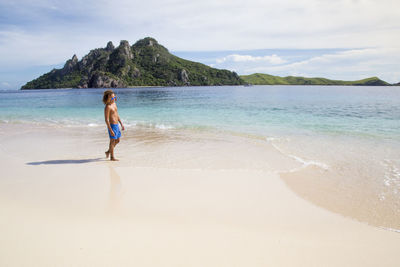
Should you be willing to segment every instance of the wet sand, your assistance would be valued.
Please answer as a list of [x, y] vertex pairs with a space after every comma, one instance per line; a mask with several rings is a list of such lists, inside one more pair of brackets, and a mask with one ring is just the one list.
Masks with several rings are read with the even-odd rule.
[[221, 139], [216, 135], [193, 134], [191, 140], [184, 134], [150, 130], [129, 129], [116, 152], [120, 162], [110, 162], [103, 158], [107, 136], [102, 128], [89, 129], [83, 133], [79, 128], [73, 128], [1, 124], [0, 129], [0, 140], [2, 174], [0, 181], [0, 207], [1, 225], [0, 262], [2, 266], [243, 266], [399, 266], [400, 234], [371, 226], [336, 214], [312, 204], [292, 192], [279, 177], [279, 171], [295, 168], [295, 163], [280, 156], [269, 145], [250, 147], [236, 139]]

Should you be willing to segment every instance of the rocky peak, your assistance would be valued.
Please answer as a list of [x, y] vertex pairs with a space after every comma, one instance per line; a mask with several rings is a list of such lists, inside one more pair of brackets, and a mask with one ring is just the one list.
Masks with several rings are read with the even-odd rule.
[[74, 54], [71, 60], [72, 60], [72, 64], [75, 65], [78, 63], [78, 59], [76, 55]]
[[62, 73], [65, 74], [66, 74], [72, 71], [78, 63], [78, 59], [76, 55], [74, 54], [72, 58], [66, 61], [66, 62], [62, 70]]
[[157, 44], [157, 41], [153, 39], [149, 38], [148, 41], [148, 46], [154, 46], [152, 45]]
[[150, 37], [146, 37], [146, 38], [140, 40], [135, 43], [134, 46], [144, 47], [145, 46], [153, 47], [159, 45], [156, 39]]
[[131, 48], [128, 41], [124, 40], [121, 40], [120, 43], [119, 49], [122, 53], [122, 54], [126, 56], [130, 59], [133, 59], [133, 54], [131, 50]]
[[107, 44], [106, 49], [106, 51], [111, 52], [115, 49], [115, 48], [112, 42], [110, 40]]

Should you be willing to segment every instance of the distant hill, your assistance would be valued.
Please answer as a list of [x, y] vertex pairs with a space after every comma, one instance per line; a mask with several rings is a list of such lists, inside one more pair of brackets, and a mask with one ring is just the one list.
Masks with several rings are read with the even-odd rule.
[[147, 86], [220, 85], [241, 85], [245, 82], [234, 72], [212, 68], [203, 64], [186, 60], [173, 55], [153, 38], [148, 37], [138, 41], [134, 45], [130, 46], [128, 41], [121, 41], [117, 48], [110, 41], [105, 48], [99, 48], [92, 50], [79, 61], [75, 54], [71, 59], [67, 61], [62, 69], [55, 69], [25, 84], [21, 89], [75, 88], [105, 88], [114, 87]]
[[310, 78], [290, 76], [284, 77], [270, 75], [266, 74], [256, 73], [257, 74], [245, 75], [240, 76], [247, 84], [260, 85], [356, 85], [381, 86], [385, 86], [390, 84], [376, 77], [373, 77], [355, 81], [350, 81], [332, 80], [324, 78]]

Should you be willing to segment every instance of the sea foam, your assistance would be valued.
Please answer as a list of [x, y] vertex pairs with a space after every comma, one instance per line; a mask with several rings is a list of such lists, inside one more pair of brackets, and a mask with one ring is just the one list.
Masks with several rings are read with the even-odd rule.
[[266, 140], [269, 143], [278, 151], [282, 154], [302, 164], [301, 168], [296, 168], [290, 171], [291, 172], [297, 171], [307, 167], [310, 166], [315, 166], [324, 170], [328, 170], [329, 169], [329, 165], [325, 163], [314, 160], [307, 160], [300, 157], [296, 155], [290, 154], [284, 151], [277, 145], [273, 142], [280, 141], [287, 141], [291, 140], [287, 138], [267, 137]]

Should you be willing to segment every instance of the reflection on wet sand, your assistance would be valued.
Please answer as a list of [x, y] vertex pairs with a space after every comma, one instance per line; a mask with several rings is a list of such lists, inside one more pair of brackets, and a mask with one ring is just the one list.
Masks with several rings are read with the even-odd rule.
[[109, 164], [110, 178], [110, 184], [109, 205], [109, 211], [111, 214], [115, 214], [119, 212], [123, 193], [122, 190], [122, 186], [120, 177], [117, 173], [114, 168], [111, 164]]

